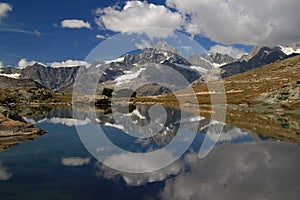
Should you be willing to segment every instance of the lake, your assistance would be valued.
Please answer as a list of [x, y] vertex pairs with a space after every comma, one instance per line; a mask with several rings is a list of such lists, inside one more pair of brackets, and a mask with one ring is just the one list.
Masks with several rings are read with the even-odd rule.
[[[49, 111], [32, 114], [25, 117], [28, 123], [33, 123], [48, 132], [35, 140], [23, 142], [7, 150], [0, 152], [0, 199], [143, 199], [247, 199], [299, 199], [300, 193], [300, 149], [299, 145], [262, 136], [251, 131], [188, 114], [172, 108], [165, 108], [164, 123], [160, 123], [156, 126], [151, 126], [150, 119], [161, 117], [152, 112], [149, 106], [134, 106], [125, 112], [121, 110], [113, 112], [108, 109], [97, 109], [95, 113], [96, 119], [90, 119], [88, 114], [80, 119], [73, 119], [72, 108], [49, 109]], [[122, 153], [99, 141], [90, 141], [84, 138], [90, 136], [90, 131], [93, 126], [101, 129], [112, 143], [120, 148]], [[126, 152], [145, 153], [158, 151], [164, 148], [173, 153], [163, 152], [150, 161], [143, 158], [132, 159]], [[198, 154], [202, 146], [212, 150], [207, 155], [200, 159]], [[114, 118], [118, 114], [129, 117], [132, 123], [124, 124], [121, 117], [118, 122]], [[153, 172], [159, 166], [164, 166], [167, 159], [171, 161], [173, 157], [177, 159], [169, 165]], [[119, 171], [104, 165], [101, 159], [110, 165], [124, 170]], [[186, 143], [190, 146], [182, 154], [181, 150]], [[217, 133], [221, 126], [223, 128], [221, 136]], [[153, 134], [153, 129], [157, 128], [157, 134]], [[107, 154], [106, 161], [102, 156]], [[168, 147], [172, 142], [172, 147]]]

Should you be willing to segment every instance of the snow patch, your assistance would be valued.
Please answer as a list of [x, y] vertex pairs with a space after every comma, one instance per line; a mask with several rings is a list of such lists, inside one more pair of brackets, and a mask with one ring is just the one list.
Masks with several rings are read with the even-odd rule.
[[21, 74], [16, 73], [14, 74], [2, 74], [0, 71], [0, 76], [3, 76], [11, 78], [18, 79], [20, 78]]
[[134, 111], [128, 114], [125, 114], [125, 116], [130, 116], [134, 115], [141, 119], [146, 119], [146, 117], [141, 114], [136, 108]]
[[104, 122], [104, 126], [113, 127], [118, 129], [123, 130], [125, 129], [123, 125], [119, 125], [106, 122], [105, 124]]
[[186, 69], [197, 72], [201, 74], [205, 73], [206, 71], [207, 73], [207, 70], [201, 67], [197, 66], [188, 66], [180, 64], [177, 64], [175, 65], [181, 68]]
[[279, 46], [282, 52], [283, 52], [287, 55], [290, 55], [294, 53], [300, 54], [300, 49], [295, 50], [291, 47], [285, 47]]
[[115, 62], [115, 63], [118, 62], [123, 62], [124, 61], [124, 57], [122, 57], [112, 60], [105, 61], [104, 60], [105, 64], [109, 64]]
[[140, 68], [139, 70], [135, 72], [133, 71], [125, 71], [125, 74], [120, 76], [115, 79], [115, 81], [118, 83], [115, 85], [119, 85], [130, 80], [137, 78], [141, 73], [141, 72], [145, 70], [147, 68]]
[[215, 68], [219, 68], [227, 64], [229, 63], [222, 63], [220, 64], [216, 63], [212, 63], [212, 66]]
[[199, 73], [206, 73], [208, 70], [199, 66], [191, 66], [191, 69], [197, 70]]

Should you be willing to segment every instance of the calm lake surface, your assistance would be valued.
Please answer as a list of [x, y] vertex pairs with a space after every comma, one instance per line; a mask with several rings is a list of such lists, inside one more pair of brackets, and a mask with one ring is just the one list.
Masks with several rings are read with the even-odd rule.
[[[150, 133], [142, 127], [149, 124], [149, 107], [145, 106], [132, 107], [127, 115], [141, 128], [121, 126], [115, 122], [110, 110], [97, 110], [95, 121], [85, 118], [81, 120], [73, 119], [71, 108], [51, 110], [47, 113], [26, 116], [27, 122], [35, 124], [48, 132], [46, 134], [32, 141], [24, 142], [0, 153], [0, 199], [139, 199], [238, 199], [300, 199], [300, 146], [263, 137], [249, 131], [234, 127], [225, 124], [220, 138], [212, 132], [207, 133], [210, 120], [194, 116], [181, 119], [181, 112], [170, 108], [166, 108], [167, 117], [161, 132], [151, 137], [146, 138]], [[91, 124], [99, 124], [108, 138], [115, 144], [121, 148], [133, 152], [145, 152], [154, 151], [163, 147], [176, 137], [180, 124], [185, 132], [196, 135], [190, 147], [177, 161], [158, 171], [147, 173], [129, 173], [117, 171], [104, 165], [91, 155], [82, 142], [77, 132], [75, 125], [83, 130]], [[218, 142], [211, 152], [204, 159], [199, 159], [198, 152], [205, 138], [212, 143]], [[134, 166], [139, 166], [146, 169], [153, 163], [134, 163], [130, 165], [122, 162], [122, 157], [117, 157], [122, 166], [129, 170]], [[135, 138], [134, 134], [144, 134], [145, 138]], [[156, 162], [163, 161], [167, 157], [161, 156]], [[220, 123], [215, 122], [210, 125], [218, 127]], [[190, 128], [195, 126], [199, 128], [195, 131]], [[106, 150], [106, 146], [101, 146], [102, 150]], [[130, 136], [124, 132], [131, 132]]]

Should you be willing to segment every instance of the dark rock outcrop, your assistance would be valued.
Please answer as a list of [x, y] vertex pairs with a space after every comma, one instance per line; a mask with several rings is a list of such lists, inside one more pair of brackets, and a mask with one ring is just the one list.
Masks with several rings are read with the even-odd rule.
[[74, 82], [77, 74], [78, 70], [81, 67], [63, 67], [57, 68], [47, 67], [37, 63], [35, 65], [29, 66], [22, 70], [20, 78], [25, 79], [31, 79], [41, 84], [48, 89], [57, 90], [70, 84]]
[[31, 140], [32, 140], [44, 134], [46, 132], [37, 127], [33, 125], [26, 123], [18, 114], [3, 107], [0, 107], [0, 151], [3, 150], [7, 149], [20, 143], [24, 141]]
[[283, 52], [281, 50], [279, 47], [269, 48], [270, 47], [266, 47], [258, 48], [260, 47], [256, 47], [246, 56], [241, 58], [240, 61], [234, 62], [230, 64], [225, 65], [221, 67], [222, 71], [222, 77], [228, 77], [236, 74], [245, 72], [252, 69], [260, 67], [285, 58], [288, 56]]

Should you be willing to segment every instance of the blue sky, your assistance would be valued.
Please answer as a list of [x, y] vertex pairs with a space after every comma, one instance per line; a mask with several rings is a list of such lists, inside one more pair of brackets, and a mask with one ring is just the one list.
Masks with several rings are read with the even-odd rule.
[[[29, 61], [36, 61], [47, 63], [56, 61], [75, 60], [83, 60], [92, 49], [100, 43], [103, 39], [96, 38], [96, 35], [111, 36], [119, 32], [125, 32], [124, 28], [116, 28], [109, 22], [114, 17], [119, 17], [121, 21], [126, 14], [124, 7], [127, 1], [105, 0], [41, 0], [11, 0], [1, 1], [0, 3], [5, 3], [11, 7], [11, 10], [0, 9], [0, 61], [4, 65], [9, 65], [16, 66], [20, 60], [24, 58]], [[140, 2], [130, 7], [132, 13], [137, 12], [136, 18], [138, 18], [145, 13], [139, 13], [139, 8], [143, 9], [147, 12], [154, 9], [160, 10], [170, 15], [170, 19], [180, 16], [179, 22], [174, 22], [174, 30], [178, 30], [194, 36], [194, 39], [202, 45], [207, 50], [218, 44], [222, 45], [226, 48], [235, 48], [244, 52], [249, 52], [254, 45], [262, 43], [273, 45], [274, 41], [269, 40], [267, 35], [262, 35], [262, 31], [258, 31], [249, 29], [249, 24], [247, 20], [251, 19], [251, 14], [252, 5], [242, 4], [237, 8], [244, 8], [248, 13], [242, 13], [243, 21], [237, 21], [238, 28], [234, 26], [234, 23], [223, 26], [223, 18], [226, 19], [226, 15], [216, 18], [209, 16], [198, 19], [199, 15], [195, 11], [198, 5], [200, 10], [205, 6], [198, 1], [187, 0], [184, 6], [179, 0], [155, 1]], [[62, 27], [62, 21], [67, 19], [70, 20], [82, 20], [83, 23], [87, 23], [86, 27], [78, 28], [70, 28]], [[285, 42], [293, 44], [298, 40], [296, 34], [289, 34], [290, 38], [284, 38], [277, 41], [281, 44]], [[276, 25], [271, 19], [274, 18], [273, 13], [269, 13], [270, 17], [265, 19], [270, 19], [274, 32], [271, 36], [275, 35], [274, 38], [278, 38], [275, 34], [282, 35], [281, 29], [275, 29]], [[236, 8], [224, 1], [223, 4], [226, 4], [229, 12]], [[220, 3], [204, 8], [208, 10], [214, 7], [218, 7]], [[241, 34], [247, 31], [256, 37]], [[130, 20], [125, 20], [123, 24], [130, 23]], [[160, 20], [164, 23], [164, 14]], [[268, 14], [267, 10], [260, 15]], [[257, 39], [260, 33], [262, 39]], [[226, 33], [220, 36], [219, 32]], [[281, 12], [283, 17], [286, 12]], [[281, 2], [277, 0], [271, 0], [275, 2]], [[141, 16], [142, 17], [147, 17], [152, 15]], [[247, 25], [243, 24], [246, 20]], [[132, 27], [131, 23], [128, 27]], [[211, 27], [207, 25], [211, 23]], [[157, 7], [161, 5], [164, 7]]]
[[[16, 0], [14, 1], [5, 1], [13, 6], [13, 11], [9, 12], [7, 17], [3, 18], [0, 27], [0, 61], [7, 65], [16, 65], [20, 59], [25, 58], [28, 60], [36, 60], [42, 62], [62, 61], [68, 59], [84, 59], [88, 52], [98, 44], [101, 40], [97, 39], [96, 35], [100, 33], [105, 34], [107, 32], [98, 30], [97, 26], [93, 23], [94, 17], [92, 13], [97, 7], [106, 6], [115, 1], [79, 0], [72, 1], [68, 0], [50, 1], [45, 0], [41, 1], [37, 0]], [[78, 29], [62, 28], [60, 22], [65, 19], [80, 19], [91, 22], [92, 29], [85, 29], [87, 28]], [[17, 30], [32, 32], [37, 31], [42, 35], [18, 32]], [[16, 31], [9, 31], [6, 29], [16, 29]]]

